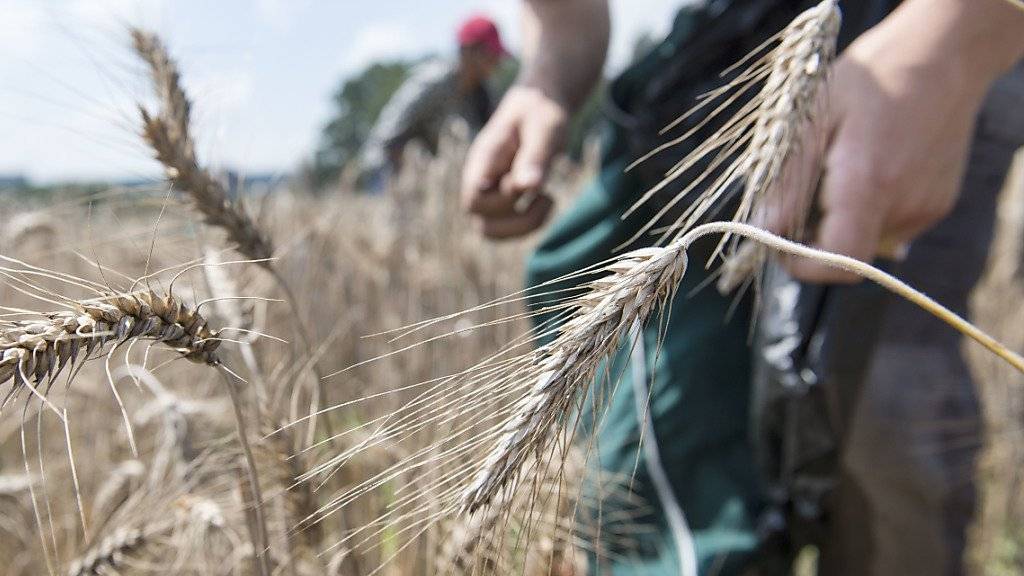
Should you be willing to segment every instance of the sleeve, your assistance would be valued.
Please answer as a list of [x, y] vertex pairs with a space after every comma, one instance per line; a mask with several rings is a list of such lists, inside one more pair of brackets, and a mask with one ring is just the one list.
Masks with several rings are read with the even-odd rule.
[[450, 70], [444, 65], [437, 63], [431, 63], [420, 68], [401, 86], [381, 112], [371, 132], [370, 140], [376, 143], [382, 148], [403, 144], [425, 120], [442, 113], [448, 99], [450, 90]]

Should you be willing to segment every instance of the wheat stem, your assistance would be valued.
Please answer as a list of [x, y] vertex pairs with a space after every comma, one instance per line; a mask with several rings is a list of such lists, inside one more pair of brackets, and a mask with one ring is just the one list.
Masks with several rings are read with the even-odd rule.
[[271, 576], [267, 560], [269, 549], [267, 524], [264, 513], [264, 503], [253, 452], [248, 439], [244, 416], [241, 405], [242, 401], [235, 382], [229, 376], [226, 368], [220, 366], [225, 386], [228, 390], [233, 408], [239, 442], [242, 449], [249, 482], [251, 486], [253, 501], [252, 505], [256, 519], [256, 524], [253, 534], [254, 555], [260, 576]]
[[[691, 243], [701, 237], [712, 234], [732, 234], [745, 237], [782, 253], [810, 259], [822, 264], [849, 272], [874, 282], [916, 305], [966, 336], [974, 340], [1024, 374], [1024, 358], [1007, 348], [994, 338], [931, 298], [891, 275], [856, 259], [810, 247], [781, 237], [751, 225], [734, 222], [713, 222], [693, 228], [678, 241], [679, 249], [686, 250]], [[666, 249], [673, 249], [674, 243]]]

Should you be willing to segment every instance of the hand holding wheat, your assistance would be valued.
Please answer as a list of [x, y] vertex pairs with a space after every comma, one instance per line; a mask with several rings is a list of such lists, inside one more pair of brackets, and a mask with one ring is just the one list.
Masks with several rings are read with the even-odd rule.
[[[946, 216], [957, 200], [977, 114], [990, 84], [1024, 54], [1024, 12], [1005, 2], [915, 1], [907, 2], [883, 22], [857, 39], [836, 61], [828, 89], [828, 120], [820, 124], [820, 141], [830, 143], [823, 157], [811, 150], [794, 157], [792, 169], [798, 172], [825, 170], [817, 198], [822, 220], [812, 241], [821, 248], [869, 262], [877, 254], [880, 241], [892, 244], [907, 243]], [[811, 186], [781, 191], [800, 200], [777, 201], [768, 205], [770, 227], [777, 232], [793, 233], [792, 223], [802, 223], [801, 206], [807, 206], [815, 179], [806, 179]], [[804, 259], [795, 259], [789, 266], [796, 277], [809, 281], [854, 281], [857, 276]]]

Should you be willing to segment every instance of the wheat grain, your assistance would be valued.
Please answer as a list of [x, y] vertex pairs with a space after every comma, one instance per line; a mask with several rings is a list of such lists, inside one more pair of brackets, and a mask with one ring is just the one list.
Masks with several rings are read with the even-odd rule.
[[168, 345], [190, 361], [217, 366], [219, 362], [216, 352], [221, 343], [202, 315], [172, 295], [161, 297], [150, 291], [108, 295], [97, 299], [74, 302], [73, 309], [50, 313], [39, 319], [0, 322], [0, 384], [13, 380], [14, 384], [3, 405], [24, 386], [52, 381], [67, 367], [74, 368], [77, 362], [112, 344], [120, 345], [131, 340], [146, 339]]

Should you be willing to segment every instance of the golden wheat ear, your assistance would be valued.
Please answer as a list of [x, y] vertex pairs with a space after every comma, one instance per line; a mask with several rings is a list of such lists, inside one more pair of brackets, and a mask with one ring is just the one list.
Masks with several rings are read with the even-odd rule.
[[[153, 114], [143, 106], [139, 106], [143, 135], [173, 186], [186, 194], [195, 210], [201, 214], [207, 224], [222, 229], [238, 251], [270, 274], [282, 292], [293, 313], [291, 317], [302, 345], [300, 350], [292, 349], [297, 354], [308, 355], [311, 360], [295, 363], [312, 376], [308, 402], [311, 413], [317, 413], [321, 404], [328, 401], [328, 392], [324, 385], [319, 356], [323, 352], [308, 327], [296, 293], [273, 261], [273, 243], [270, 237], [249, 214], [240, 201], [232, 200], [222, 184], [198, 160], [190, 127], [191, 103], [181, 84], [178, 67], [161, 40], [154, 34], [133, 27], [130, 31], [135, 53], [146, 63], [159, 104], [159, 111]], [[256, 362], [250, 361], [243, 345], [243, 357], [257, 382], [264, 379]], [[317, 424], [317, 418], [309, 421], [308, 438], [313, 438]], [[329, 436], [333, 436], [330, 422], [325, 419], [322, 426]]]
[[177, 66], [157, 36], [139, 29], [131, 29], [134, 50], [148, 66], [159, 103], [159, 111], [153, 114], [140, 105], [140, 114], [143, 126], [143, 135], [174, 186], [188, 195], [197, 211], [202, 214], [206, 222], [225, 231], [229, 239], [243, 255], [264, 267], [269, 267], [269, 261], [273, 254], [273, 247], [269, 237], [262, 231], [239, 203], [230, 199], [222, 183], [211, 175], [198, 161], [190, 128], [190, 116], [191, 104], [181, 84]]
[[159, 342], [176, 350], [186, 359], [215, 366], [220, 363], [216, 352], [221, 343], [202, 315], [174, 296], [158, 296], [151, 291], [113, 294], [94, 299], [74, 302], [72, 309], [40, 314], [38, 319], [13, 320], [0, 322], [0, 349], [4, 350], [0, 364], [0, 384], [14, 382], [4, 403], [17, 396], [22, 389], [30, 388], [35, 392], [42, 392], [37, 386], [50, 386], [66, 368], [70, 371], [95, 354], [137, 339]]
[[[790, 158], [804, 145], [812, 124], [822, 112], [821, 97], [835, 53], [842, 16], [835, 0], [825, 0], [800, 14], [783, 30], [722, 74], [732, 76], [723, 86], [703, 96], [696, 106], [667, 127], [666, 131], [699, 113], [705, 113], [705, 117], [682, 135], [667, 142], [635, 162], [631, 167], [661, 152], [690, 141], [698, 132], [710, 125], [720, 125], [712, 134], [676, 163], [660, 182], [645, 193], [624, 216], [628, 215], [657, 195], [669, 197], [650, 221], [639, 229], [626, 245], [655, 229], [664, 228], [660, 241], [676, 238], [706, 219], [721, 205], [739, 191], [737, 207], [731, 219], [747, 223], [779, 184]], [[675, 207], [688, 200], [688, 206], [670, 224], [662, 221]], [[694, 176], [695, 167], [705, 165], [709, 168]], [[679, 190], [670, 189], [678, 183]]]

